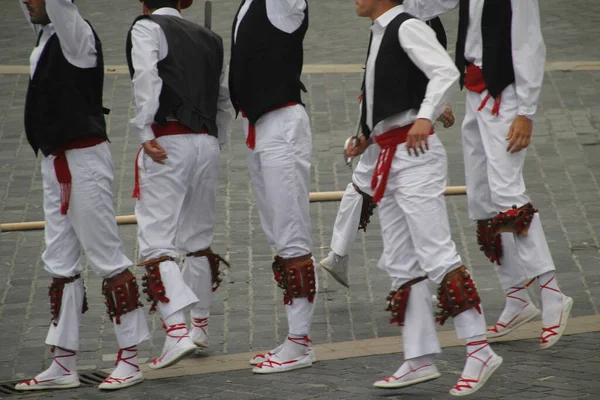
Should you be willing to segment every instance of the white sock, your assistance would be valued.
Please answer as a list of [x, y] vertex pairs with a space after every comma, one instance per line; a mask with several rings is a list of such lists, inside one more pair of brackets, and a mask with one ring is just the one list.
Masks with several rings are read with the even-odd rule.
[[433, 355], [430, 354], [406, 360], [404, 362], [400, 367], [393, 375], [395, 378], [406, 377], [407, 380], [412, 378], [408, 375], [412, 372], [415, 372], [421, 369], [432, 367], [435, 367], [435, 360]]
[[166, 318], [165, 317], [164, 321], [167, 327], [180, 324], [185, 324], [185, 315], [182, 309], [173, 313]]
[[65, 375], [73, 374], [77, 374], [76, 359], [76, 352], [55, 347], [54, 350], [54, 357], [53, 361], [48, 369], [36, 376], [36, 380], [40, 381], [46, 379], [50, 379]]
[[533, 279], [518, 286], [511, 287], [506, 290], [506, 300], [504, 309], [499, 319], [499, 322], [506, 323], [510, 321], [524, 309], [529, 304], [533, 302], [527, 289], [534, 281]]
[[119, 351], [117, 360], [116, 367], [113, 371], [110, 376], [114, 378], [118, 378], [123, 379], [130, 377], [140, 370], [138, 361], [137, 356], [137, 346], [132, 346], [132, 347], [121, 349]]
[[280, 351], [279, 351], [270, 359], [277, 361], [289, 361], [300, 357], [307, 353], [311, 344], [310, 339], [305, 335], [297, 335], [290, 333], [284, 343]]
[[485, 363], [495, 354], [488, 343], [485, 335], [477, 336], [468, 338], [466, 347], [467, 357], [464, 369], [460, 378], [467, 378], [477, 380]]
[[560, 318], [562, 307], [563, 295], [558, 286], [556, 276], [554, 270], [538, 276], [538, 282], [540, 286], [540, 290], [542, 306], [542, 320], [544, 326], [552, 326], [557, 324]]

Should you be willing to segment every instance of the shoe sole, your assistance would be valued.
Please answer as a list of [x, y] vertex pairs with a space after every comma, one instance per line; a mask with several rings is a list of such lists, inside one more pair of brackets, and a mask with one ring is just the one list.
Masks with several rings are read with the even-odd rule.
[[54, 385], [50, 386], [50, 385], [45, 386], [39, 385], [32, 386], [28, 386], [20, 388], [15, 387], [15, 390], [20, 391], [26, 391], [47, 390], [69, 389], [80, 387], [82, 383], [78, 382], [75, 383], [63, 385]]
[[563, 316], [565, 320], [564, 324], [559, 330], [555, 340], [549, 343], [540, 344], [540, 349], [544, 350], [549, 348], [551, 347], [559, 341], [563, 335], [566, 329], [570, 315], [571, 309], [572, 311], [573, 301], [570, 297], [567, 304], [567, 308], [563, 311]]
[[349, 288], [349, 283], [342, 278], [336, 273], [328, 267], [323, 264], [320, 264], [320, 268], [321, 267], [331, 275], [338, 283], [347, 288]]
[[208, 348], [209, 346], [209, 344], [204, 342], [193, 340], [194, 344], [198, 347], [204, 349]]
[[282, 373], [291, 371], [304, 368], [312, 367], [312, 363], [308, 364], [296, 366], [282, 370], [283, 369], [264, 369], [266, 370], [254, 368], [252, 372], [256, 374], [267, 374]]
[[494, 339], [502, 337], [512, 332], [540, 315], [540, 310], [536, 308], [536, 312], [531, 315], [518, 323], [511, 328], [501, 333], [486, 333], [488, 340], [490, 339]]
[[192, 354], [198, 349], [195, 345], [192, 349], [192, 347], [181, 353], [176, 357], [171, 360], [167, 363], [163, 364], [159, 366], [154, 366], [153, 364], [149, 363], [148, 365], [150, 369], [160, 369], [168, 367], [174, 365], [180, 361], [184, 358]]
[[471, 391], [467, 392], [457, 392], [449, 391], [450, 395], [457, 397], [467, 396], [473, 394], [482, 388], [486, 383], [489, 379], [502, 364], [503, 362], [503, 358], [499, 356], [498, 355], [499, 361], [493, 368], [492, 368], [490, 372], [487, 376], [477, 388]]
[[373, 385], [373, 387], [384, 389], [391, 389], [404, 388], [422, 383], [437, 379], [442, 376], [440, 372], [436, 373], [436, 374], [416, 379], [406, 382], [396, 384], [384, 383], [379, 385], [377, 381]]
[[143, 376], [139, 379], [130, 381], [126, 383], [118, 384], [112, 384], [104, 386], [101, 384], [97, 387], [101, 390], [115, 390], [127, 388], [140, 383], [144, 381], [145, 379]]
[[[250, 360], [249, 363], [250, 365], [255, 366], [260, 364], [260, 363], [268, 360], [268, 358], [266, 358], [258, 362], [256, 361]], [[312, 361], [313, 364], [317, 362], [318, 361], [316, 357], [313, 352]]]

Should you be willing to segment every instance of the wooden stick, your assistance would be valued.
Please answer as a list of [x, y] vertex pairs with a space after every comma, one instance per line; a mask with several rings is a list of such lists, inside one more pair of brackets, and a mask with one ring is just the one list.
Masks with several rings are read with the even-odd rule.
[[[19, 231], [38, 230], [43, 230], [45, 226], [45, 221], [36, 221], [32, 222], [9, 223], [0, 224], [0, 231], [3, 232]], [[327, 192], [310, 192], [310, 202], [326, 202], [339, 201], [342, 199], [344, 191], [331, 191]], [[127, 225], [136, 224], [137, 222], [135, 215], [126, 215], [122, 216], [117, 216], [116, 219], [118, 225]], [[445, 195], [449, 196], [466, 194], [466, 186], [451, 186], [445, 191]]]

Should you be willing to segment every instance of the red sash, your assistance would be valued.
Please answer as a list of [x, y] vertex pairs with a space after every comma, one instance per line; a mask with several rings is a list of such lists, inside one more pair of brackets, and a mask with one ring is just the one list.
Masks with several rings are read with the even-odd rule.
[[[256, 142], [256, 133], [254, 124], [249, 124], [248, 135], [246, 139], [246, 144], [249, 149], [254, 150]], [[284, 105], [273, 108], [268, 110], [267, 113], [281, 109], [300, 104], [296, 102], [291, 102]], [[247, 118], [247, 116], [243, 110], [240, 110], [242, 114], [242, 117]]]
[[[371, 183], [371, 188], [374, 192], [373, 197], [373, 201], [377, 203], [381, 200], [385, 192], [392, 164], [398, 145], [406, 142], [408, 133], [413, 124], [394, 129], [374, 137], [375, 142], [379, 145], [381, 149], [377, 161]], [[432, 129], [430, 136], [434, 133]]]
[[82, 137], [84, 138], [77, 139], [69, 143], [61, 148], [54, 151], [51, 155], [55, 156], [54, 163], [55, 174], [60, 185], [61, 213], [62, 215], [66, 215], [69, 207], [70, 199], [72, 178], [69, 167], [67, 158], [65, 153], [67, 150], [87, 148], [95, 146], [106, 141], [106, 139], [97, 137]]
[[[208, 132], [205, 128], [199, 132], [195, 132], [189, 128], [189, 127], [178, 121], [168, 121], [166, 125], [152, 124], [151, 127], [156, 138], [167, 136], [183, 134], [207, 134]], [[134, 188], [132, 194], [132, 198], [139, 200], [140, 198], [139, 169], [137, 168], [139, 157], [144, 147], [141, 147], [136, 156], [134, 170]]]
[[[465, 86], [467, 90], [477, 93], [481, 93], [487, 89], [486, 84], [484, 78], [482, 69], [478, 67], [474, 64], [470, 64], [467, 68], [465, 80]], [[499, 113], [501, 102], [501, 94], [495, 99], [491, 114], [497, 116], [499, 115]], [[491, 96], [488, 92], [477, 111], [480, 111], [484, 108]]]

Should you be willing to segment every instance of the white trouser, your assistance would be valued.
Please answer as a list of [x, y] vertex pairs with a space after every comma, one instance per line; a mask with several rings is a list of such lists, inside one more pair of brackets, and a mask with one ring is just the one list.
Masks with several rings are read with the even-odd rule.
[[[523, 167], [527, 150], [512, 154], [506, 151], [508, 144], [506, 139], [511, 125], [518, 113], [518, 103], [515, 86], [511, 85], [504, 90], [502, 94], [499, 116], [492, 116], [491, 111], [495, 100], [489, 99], [484, 109], [477, 111], [488, 91], [478, 94], [467, 90], [466, 107], [466, 114], [462, 127], [462, 139], [469, 212], [470, 219], [481, 220], [492, 218], [500, 212], [510, 210], [514, 205], [520, 207], [529, 202], [523, 177]], [[502, 234], [504, 257], [501, 261], [503, 265], [496, 268], [502, 287], [506, 289], [555, 269], [554, 263], [544, 233], [539, 216], [537, 212], [526, 237], [519, 236], [510, 241], [511, 234]]]
[[[248, 161], [250, 176], [262, 227], [268, 242], [281, 258], [294, 258], [311, 253], [312, 243], [309, 204], [310, 172], [312, 141], [309, 119], [303, 106], [295, 105], [267, 113], [260, 118], [255, 125], [256, 135], [255, 150], [248, 150]], [[317, 297], [311, 304], [304, 298], [294, 299], [292, 305], [286, 307], [291, 334], [308, 335]], [[244, 118], [244, 132], [248, 135], [248, 120]]]
[[437, 335], [434, 316], [432, 308], [432, 293], [427, 281], [422, 281], [412, 286], [407, 305], [404, 324], [402, 331], [404, 354], [404, 359], [410, 359], [441, 352], [440, 346]]
[[[57, 179], [54, 167], [54, 156], [42, 157], [41, 168], [44, 194], [45, 234], [46, 249], [42, 256], [46, 270], [54, 277], [70, 278], [83, 272], [83, 265], [81, 261], [82, 250], [86, 256], [91, 269], [98, 275], [104, 278], [113, 277], [133, 265], [124, 252], [123, 244], [119, 236], [114, 212], [112, 186], [114, 174], [111, 153], [107, 142], [89, 148], [68, 150], [65, 152], [72, 180], [69, 209], [66, 215], [61, 215], [60, 185]], [[79, 347], [79, 328], [84, 292], [82, 279], [66, 284], [64, 289], [61, 309], [56, 326], [51, 325], [46, 341], [47, 344], [77, 351]], [[143, 311], [139, 309], [124, 316], [119, 325], [115, 324], [115, 331], [120, 347], [129, 347], [148, 339], [149, 335]]]
[[[334, 225], [331, 243], [331, 248], [334, 253], [338, 255], [343, 256], [348, 254], [356, 238], [361, 214], [363, 200], [363, 196], [357, 192], [352, 183], [347, 186], [342, 198], [336, 219]], [[364, 154], [361, 156], [352, 176], [353, 183], [363, 192], [372, 196], [371, 181], [379, 152], [379, 146], [373, 145], [368, 147]]]
[[[139, 260], [144, 261], [168, 255], [178, 261], [181, 252], [186, 254], [208, 248], [212, 244], [216, 204], [216, 195], [219, 173], [219, 144], [216, 138], [206, 134], [185, 134], [183, 135], [164, 136], [157, 139], [169, 156], [164, 165], [158, 164], [145, 154], [140, 154], [138, 161], [140, 184], [140, 198], [136, 204], [135, 211], [138, 222]], [[170, 301], [166, 303], [159, 302], [158, 306], [164, 319], [193, 303], [203, 302], [194, 306], [204, 310], [208, 313], [212, 299], [210, 271], [206, 257], [198, 258], [186, 258], [183, 274], [175, 260], [162, 262], [159, 267], [166, 294]]]
[[[428, 138], [429, 150], [426, 154], [415, 157], [408, 154], [405, 144], [398, 145], [389, 176], [386, 191], [378, 207], [384, 247], [378, 266], [387, 272], [392, 280], [392, 290], [395, 290], [410, 280], [427, 275], [430, 280], [438, 286], [447, 274], [462, 265], [462, 261], [451, 238], [444, 194], [446, 188], [447, 170], [446, 151], [436, 134]], [[486, 334], [486, 325], [484, 316], [472, 309], [462, 313], [454, 319], [459, 339]], [[468, 324], [462, 321], [469, 320]]]

